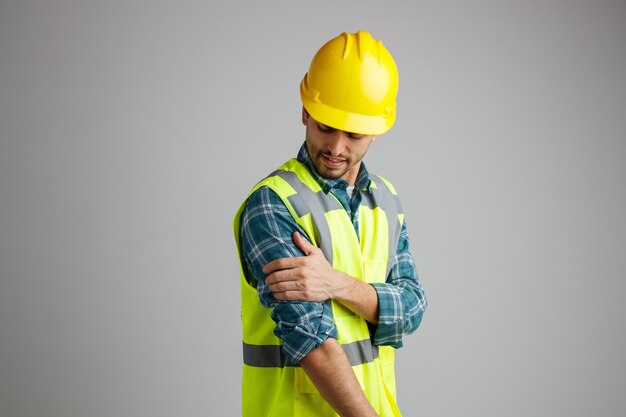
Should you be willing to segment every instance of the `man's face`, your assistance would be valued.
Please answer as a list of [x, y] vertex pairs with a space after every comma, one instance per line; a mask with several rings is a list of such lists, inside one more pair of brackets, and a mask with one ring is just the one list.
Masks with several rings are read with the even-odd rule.
[[306, 145], [310, 156], [318, 172], [324, 177], [330, 179], [345, 179], [350, 185], [354, 185], [361, 163], [371, 143], [375, 140], [377, 136], [357, 134], [341, 131], [317, 122], [302, 108], [302, 121], [306, 128]]

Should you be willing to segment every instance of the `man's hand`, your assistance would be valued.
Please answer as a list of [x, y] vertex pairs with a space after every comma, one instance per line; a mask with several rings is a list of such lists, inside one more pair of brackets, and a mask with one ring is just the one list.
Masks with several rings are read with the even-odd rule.
[[316, 302], [321, 302], [332, 298], [350, 283], [346, 280], [351, 280], [348, 276], [334, 269], [327, 260], [320, 249], [312, 245], [296, 231], [293, 235], [293, 239], [297, 247], [304, 252], [305, 256], [300, 257], [284, 258], [277, 259], [265, 265], [263, 271], [268, 274], [266, 282], [277, 300], [296, 300]]
[[296, 231], [292, 236], [298, 248], [304, 252], [305, 256], [277, 259], [265, 265], [263, 271], [269, 274], [266, 278], [266, 282], [277, 300], [286, 301], [295, 301], [322, 302], [328, 299], [333, 299], [340, 302], [351, 310], [373, 324], [378, 323], [378, 297], [375, 289], [370, 285], [334, 269], [327, 260], [320, 249], [312, 245]]

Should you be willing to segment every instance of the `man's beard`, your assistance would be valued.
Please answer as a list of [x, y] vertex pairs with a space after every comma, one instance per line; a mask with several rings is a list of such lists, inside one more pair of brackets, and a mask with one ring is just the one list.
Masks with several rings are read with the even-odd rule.
[[[318, 171], [324, 178], [331, 179], [338, 179], [344, 176], [354, 165], [351, 160], [351, 159], [341, 155], [339, 156], [333, 156], [327, 153], [314, 150], [314, 155], [311, 155], [315, 166]], [[340, 161], [340, 165], [335, 168], [326, 164], [332, 165], [333, 160], [335, 162]]]

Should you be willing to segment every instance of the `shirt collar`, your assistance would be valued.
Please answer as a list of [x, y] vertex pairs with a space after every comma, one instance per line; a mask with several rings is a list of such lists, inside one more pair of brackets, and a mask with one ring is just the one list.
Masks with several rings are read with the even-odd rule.
[[[306, 142], [304, 142], [300, 149], [297, 156], [297, 160], [305, 165], [309, 170], [313, 176], [320, 185], [325, 194], [328, 194], [332, 188], [340, 188], [345, 190], [348, 186], [347, 180], [339, 179], [329, 179], [321, 176], [315, 167], [311, 159], [306, 146]], [[361, 162], [360, 168], [355, 182], [355, 186], [358, 190], [365, 191], [369, 189], [370, 183], [370, 176], [364, 162]]]

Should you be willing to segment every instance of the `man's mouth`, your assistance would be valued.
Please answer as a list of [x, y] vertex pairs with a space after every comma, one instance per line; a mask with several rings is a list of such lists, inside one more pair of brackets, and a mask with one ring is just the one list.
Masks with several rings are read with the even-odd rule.
[[321, 154], [324, 159], [324, 161], [327, 166], [332, 168], [339, 167], [345, 163], [346, 159], [345, 158], [335, 157], [325, 154]]

